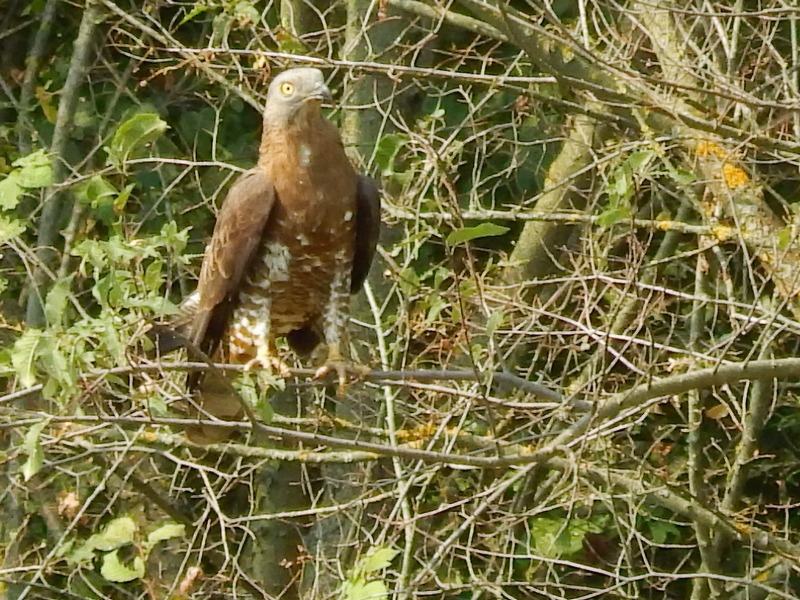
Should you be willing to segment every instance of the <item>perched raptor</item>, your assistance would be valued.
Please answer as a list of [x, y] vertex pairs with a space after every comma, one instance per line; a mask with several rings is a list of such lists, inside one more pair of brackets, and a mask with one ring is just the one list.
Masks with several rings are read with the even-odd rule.
[[[286, 368], [276, 352], [275, 337], [285, 336], [290, 346], [300, 354], [307, 354], [324, 338], [328, 354], [320, 373], [336, 371], [341, 386], [345, 382], [347, 367], [344, 335], [348, 320], [349, 295], [362, 288], [375, 252], [380, 224], [380, 195], [374, 181], [356, 172], [346, 155], [338, 129], [321, 115], [320, 104], [332, 98], [319, 69], [297, 68], [278, 74], [269, 86], [263, 120], [263, 133], [257, 166], [238, 177], [220, 209], [212, 237], [205, 252], [197, 289], [184, 303], [184, 314], [189, 315], [183, 334], [206, 354], [229, 362], [259, 365], [283, 373]], [[213, 415], [230, 417], [238, 413], [238, 407], [211, 407], [203, 396], [204, 376], [196, 375], [189, 380], [190, 391], [199, 388], [201, 399]]]

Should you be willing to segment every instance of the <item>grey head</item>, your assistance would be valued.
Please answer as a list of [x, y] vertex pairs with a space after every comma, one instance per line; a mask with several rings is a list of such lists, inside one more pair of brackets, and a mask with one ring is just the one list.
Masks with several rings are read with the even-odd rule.
[[324, 80], [322, 72], [315, 68], [296, 68], [282, 72], [274, 78], [268, 89], [264, 117], [265, 124], [276, 126], [283, 126], [292, 124], [306, 119], [310, 116], [319, 114], [319, 107], [322, 101], [331, 101], [331, 93]]

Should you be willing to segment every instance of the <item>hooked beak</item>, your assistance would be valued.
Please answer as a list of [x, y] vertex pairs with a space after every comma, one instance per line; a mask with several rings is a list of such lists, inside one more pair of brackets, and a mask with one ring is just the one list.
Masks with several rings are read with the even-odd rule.
[[328, 102], [332, 102], [332, 96], [330, 91], [326, 84], [320, 82], [314, 89], [311, 94], [309, 94], [307, 98], [310, 100], [315, 100]]

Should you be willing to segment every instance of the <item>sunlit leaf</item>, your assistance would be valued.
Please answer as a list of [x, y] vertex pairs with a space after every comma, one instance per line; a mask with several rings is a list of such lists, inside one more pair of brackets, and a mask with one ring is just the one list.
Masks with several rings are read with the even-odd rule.
[[19, 221], [0, 216], [0, 244], [20, 235], [25, 231], [24, 225]]
[[109, 551], [117, 549], [133, 542], [137, 527], [133, 520], [129, 517], [120, 517], [108, 523], [102, 532], [91, 536], [89, 542], [92, 548], [104, 551]]
[[53, 178], [52, 167], [50, 158], [45, 150], [38, 150], [15, 161], [12, 166], [17, 167], [18, 178], [18, 183], [21, 187], [28, 188], [40, 188], [50, 186], [53, 182]]
[[488, 222], [474, 226], [465, 227], [452, 231], [447, 238], [447, 244], [452, 246], [461, 243], [467, 242], [478, 238], [498, 236], [503, 235], [511, 229], [507, 227]]
[[127, 566], [120, 561], [117, 551], [114, 551], [103, 556], [101, 571], [101, 575], [108, 581], [115, 583], [123, 583], [141, 579], [145, 573], [145, 565], [143, 559], [138, 556], [134, 557], [133, 562], [131, 567]]
[[17, 205], [24, 190], [20, 185], [18, 171], [11, 171], [0, 183], [0, 208], [7, 210], [13, 210]]
[[348, 600], [386, 600], [388, 597], [388, 590], [385, 584], [381, 581], [372, 581], [368, 582], [358, 581], [350, 583], [347, 587], [345, 595]]
[[400, 552], [391, 548], [379, 548], [368, 555], [363, 561], [363, 570], [365, 573], [369, 573], [387, 568], [391, 563], [391, 562]]
[[168, 523], [159, 527], [148, 534], [147, 541], [149, 545], [154, 545], [162, 541], [185, 536], [185, 527], [183, 524], [173, 523]]

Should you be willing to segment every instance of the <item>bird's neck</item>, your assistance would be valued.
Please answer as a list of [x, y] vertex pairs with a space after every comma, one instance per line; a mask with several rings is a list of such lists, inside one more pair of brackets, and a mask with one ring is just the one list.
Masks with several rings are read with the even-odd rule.
[[270, 157], [274, 156], [276, 148], [283, 147], [294, 150], [306, 140], [311, 140], [315, 133], [321, 131], [326, 123], [322, 116], [316, 111], [300, 111], [291, 121], [275, 123], [265, 120], [263, 124], [263, 131], [259, 151], [259, 165], [272, 162]]

